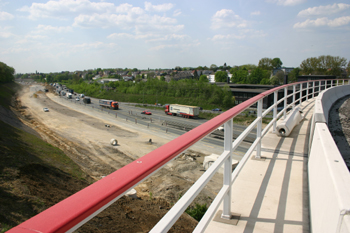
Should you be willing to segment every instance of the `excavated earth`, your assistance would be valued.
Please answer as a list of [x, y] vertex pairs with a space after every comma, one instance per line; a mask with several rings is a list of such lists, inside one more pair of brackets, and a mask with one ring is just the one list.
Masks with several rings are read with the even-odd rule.
[[[14, 111], [25, 126], [26, 130], [34, 134], [39, 134], [41, 138], [64, 151], [64, 153], [77, 163], [86, 174], [94, 180], [98, 180], [171, 140], [168, 136], [159, 132], [152, 136], [152, 144], [147, 143], [150, 136], [145, 132], [136, 131], [114, 123], [94, 113], [88, 114], [60, 104], [54, 100], [60, 97], [54, 96], [53, 90], [47, 93], [33, 89], [27, 85], [17, 97]], [[167, 211], [203, 173], [202, 163], [205, 153], [188, 150], [135, 188], [139, 198], [123, 197], [87, 223], [77, 230], [77, 232], [148, 232]], [[49, 201], [44, 206], [48, 207], [87, 186], [88, 183], [72, 181], [58, 170], [53, 172], [40, 165], [36, 167], [23, 168], [22, 172], [24, 179], [31, 183], [29, 192]], [[209, 205], [219, 190], [222, 184], [222, 176], [217, 173], [192, 204], [196, 203]], [[185, 212], [170, 231], [173, 232], [191, 232], [198, 223]], [[58, 175], [64, 179], [58, 182], [57, 186], [51, 185], [44, 181]], [[118, 146], [114, 147], [109, 143], [111, 138], [118, 138]], [[50, 111], [44, 112], [43, 107], [48, 107]]]

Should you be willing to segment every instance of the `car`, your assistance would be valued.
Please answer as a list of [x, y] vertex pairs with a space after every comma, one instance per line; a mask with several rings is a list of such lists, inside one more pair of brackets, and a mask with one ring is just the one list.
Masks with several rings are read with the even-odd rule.
[[145, 110], [141, 112], [141, 114], [150, 115], [152, 115], [152, 113], [147, 110]]
[[213, 109], [211, 110], [213, 111], [223, 111], [221, 109], [217, 108]]
[[78, 97], [76, 97], [76, 101], [80, 101], [80, 98]]
[[49, 109], [47, 108], [43, 108], [44, 113], [45, 112], [49, 112]]

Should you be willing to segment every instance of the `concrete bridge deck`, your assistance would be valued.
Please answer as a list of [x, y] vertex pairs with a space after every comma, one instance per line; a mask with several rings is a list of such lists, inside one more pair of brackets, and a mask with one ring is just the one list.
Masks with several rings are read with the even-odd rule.
[[[251, 157], [246, 163], [241, 172], [232, 186], [231, 212], [237, 213], [241, 215], [237, 225], [233, 225], [231, 220], [225, 223], [212, 220], [207, 227], [206, 232], [254, 233], [269, 232], [288, 232], [292, 233], [305, 232], [310, 232], [309, 207], [309, 197], [307, 168], [310, 125], [313, 112], [314, 102], [313, 98], [301, 104], [305, 118], [298, 126], [296, 126], [289, 137], [279, 137], [270, 130], [262, 140], [262, 155], [266, 159], [258, 160], [254, 160], [255, 154], [253, 153]], [[217, 211], [222, 210], [222, 204]]]

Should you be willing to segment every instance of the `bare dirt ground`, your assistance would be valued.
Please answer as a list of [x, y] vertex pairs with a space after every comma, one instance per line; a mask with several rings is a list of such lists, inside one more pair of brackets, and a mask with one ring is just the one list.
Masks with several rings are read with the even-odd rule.
[[[159, 134], [151, 135], [153, 143], [149, 145], [148, 141], [150, 134], [129, 128], [94, 113], [87, 114], [59, 104], [59, 98], [52, 93], [47, 94], [34, 87], [27, 87], [17, 98], [17, 108], [21, 115], [22, 122], [36, 131], [45, 140], [51, 144], [60, 148], [88, 174], [94, 179], [98, 180], [171, 140], [170, 136]], [[96, 232], [93, 227], [102, 232], [125, 232], [122, 226], [135, 225], [134, 232], [147, 232], [156, 222], [159, 216], [165, 213], [203, 173], [202, 162], [205, 154], [193, 151], [187, 151], [155, 174], [136, 187], [138, 199], [123, 198], [119, 201], [125, 210], [118, 214], [114, 214], [116, 210], [110, 211], [113, 205], [82, 227], [81, 232]], [[210, 204], [221, 186], [222, 182], [222, 175], [216, 175], [208, 185], [195, 200], [194, 203]], [[186, 219], [182, 224], [175, 226], [177, 232], [192, 231], [196, 221]], [[143, 217], [148, 208], [147, 214], [158, 215], [152, 220]], [[159, 212], [148, 207], [154, 202], [159, 205]], [[107, 222], [120, 222], [113, 231]], [[109, 143], [112, 138], [117, 138], [118, 146], [114, 147]], [[50, 112], [44, 112], [43, 107], [48, 107]], [[111, 127], [105, 127], [106, 123]]]
[[335, 141], [340, 152], [344, 160], [347, 165], [350, 171], [350, 96], [345, 96], [345, 97], [337, 101], [332, 107], [330, 111], [328, 125], [334, 140]]

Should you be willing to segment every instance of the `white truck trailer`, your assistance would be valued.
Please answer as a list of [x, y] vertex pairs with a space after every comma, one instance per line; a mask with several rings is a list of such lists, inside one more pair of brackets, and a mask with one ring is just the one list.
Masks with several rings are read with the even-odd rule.
[[187, 118], [194, 118], [198, 117], [199, 113], [200, 107], [196, 106], [191, 106], [175, 104], [170, 104], [165, 106], [165, 114], [175, 116], [181, 116]]

